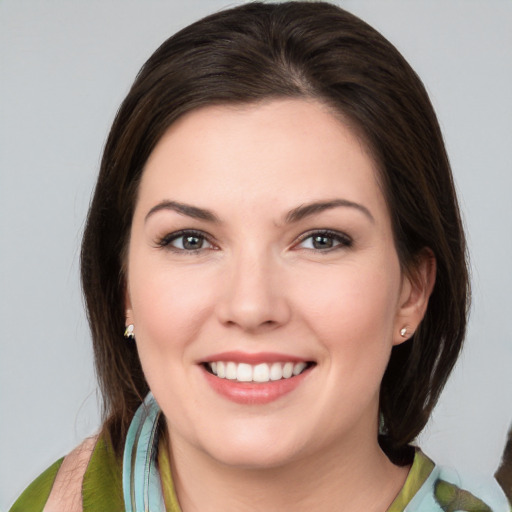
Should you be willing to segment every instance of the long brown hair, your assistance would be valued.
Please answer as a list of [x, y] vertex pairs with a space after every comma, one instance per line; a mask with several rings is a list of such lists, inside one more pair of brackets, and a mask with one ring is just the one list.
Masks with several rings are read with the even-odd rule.
[[428, 246], [437, 260], [436, 282], [424, 320], [410, 341], [394, 348], [381, 385], [380, 408], [386, 450], [390, 453], [412, 441], [425, 425], [458, 356], [465, 332], [469, 291], [465, 241], [450, 168], [436, 117], [422, 82], [393, 45], [367, 24], [339, 7], [323, 2], [289, 2], [281, 3], [250, 3], [211, 15], [183, 29], [163, 43], [142, 68], [116, 116], [106, 145], [82, 243], [82, 280], [93, 340], [97, 373], [103, 395], [105, 427], [119, 450], [134, 412], [148, 389], [134, 345], [123, 341], [125, 277], [124, 268], [125, 254], [138, 186], [147, 158], [168, 127], [185, 113], [205, 105], [259, 102], [271, 98], [312, 98], [331, 106], [362, 137], [378, 166], [391, 217], [398, 254], [405, 272], [414, 266], [415, 257]]

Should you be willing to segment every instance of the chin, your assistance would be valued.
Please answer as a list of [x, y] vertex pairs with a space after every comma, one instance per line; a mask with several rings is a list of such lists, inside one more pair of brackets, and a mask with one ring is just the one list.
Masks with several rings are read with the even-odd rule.
[[226, 428], [222, 437], [226, 443], [209, 443], [211, 448], [210, 454], [218, 461], [228, 466], [257, 470], [269, 469], [282, 467], [301, 459], [321, 448], [316, 442], [317, 437], [314, 433], [314, 429], [294, 430], [289, 422], [284, 426], [280, 421], [278, 425], [269, 425], [259, 421], [253, 428], [247, 428], [247, 424], [241, 425], [237, 428]]
[[294, 450], [289, 447], [279, 446], [275, 443], [252, 443], [252, 445], [233, 443], [225, 449], [218, 449], [218, 447], [210, 452], [210, 456], [219, 463], [229, 467], [256, 471], [276, 468], [284, 466], [296, 459], [299, 454]]

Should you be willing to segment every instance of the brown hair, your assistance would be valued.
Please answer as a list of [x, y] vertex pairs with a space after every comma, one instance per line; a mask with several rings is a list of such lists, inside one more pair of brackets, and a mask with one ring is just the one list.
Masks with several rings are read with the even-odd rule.
[[437, 119], [422, 82], [393, 45], [366, 23], [336, 6], [322, 2], [289, 2], [281, 3], [250, 3], [211, 15], [183, 29], [163, 43], [142, 68], [118, 112], [107, 141], [82, 243], [82, 280], [93, 338], [97, 372], [103, 396], [105, 427], [120, 450], [130, 419], [148, 389], [134, 345], [123, 341], [125, 280], [123, 264], [138, 186], [147, 158], [168, 127], [184, 113], [208, 104], [247, 103], [282, 97], [315, 98], [339, 112], [362, 136], [377, 163], [390, 212], [398, 254], [404, 270], [412, 268], [416, 256], [428, 246], [437, 260], [436, 282], [424, 320], [410, 340], [394, 348], [381, 385], [380, 405], [382, 428], [388, 455], [412, 441], [425, 425], [458, 356], [465, 332], [469, 291], [464, 238], [451, 172]]

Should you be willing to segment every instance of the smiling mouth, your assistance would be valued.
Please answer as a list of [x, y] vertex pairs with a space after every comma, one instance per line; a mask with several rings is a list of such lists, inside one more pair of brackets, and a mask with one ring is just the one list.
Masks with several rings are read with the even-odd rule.
[[262, 363], [254, 365], [246, 363], [237, 363], [230, 361], [215, 361], [211, 362], [203, 363], [205, 369], [211, 374], [219, 378], [248, 383], [265, 383], [289, 379], [300, 375], [305, 371], [316, 364], [313, 362], [284, 362]]

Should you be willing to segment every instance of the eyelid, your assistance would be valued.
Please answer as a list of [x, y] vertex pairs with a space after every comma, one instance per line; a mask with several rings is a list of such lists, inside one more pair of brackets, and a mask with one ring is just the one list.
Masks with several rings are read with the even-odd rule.
[[[353, 239], [345, 233], [330, 229], [314, 229], [300, 235], [297, 242], [293, 245], [292, 249], [298, 248], [298, 249], [321, 252], [329, 252], [341, 248], [351, 247], [353, 243]], [[331, 238], [339, 243], [332, 247], [324, 249], [306, 248], [299, 246], [305, 241], [314, 236], [323, 236]]]
[[[168, 233], [156, 241], [156, 246], [162, 248], [171, 250], [178, 253], [194, 254], [206, 250], [217, 250], [218, 248], [212, 240], [212, 237], [203, 231], [194, 229], [182, 229]], [[192, 249], [188, 250], [175, 247], [171, 243], [184, 236], [193, 236], [204, 239], [211, 247], [202, 247], [198, 249]]]

